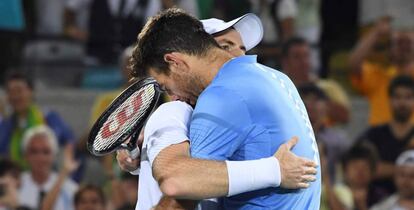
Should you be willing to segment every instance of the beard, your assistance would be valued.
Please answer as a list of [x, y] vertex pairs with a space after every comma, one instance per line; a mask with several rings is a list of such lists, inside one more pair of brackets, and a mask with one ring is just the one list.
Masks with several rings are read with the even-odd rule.
[[398, 122], [401, 123], [407, 123], [411, 118], [412, 112], [407, 109], [397, 109], [399, 110], [394, 110], [393, 115], [393, 119]]

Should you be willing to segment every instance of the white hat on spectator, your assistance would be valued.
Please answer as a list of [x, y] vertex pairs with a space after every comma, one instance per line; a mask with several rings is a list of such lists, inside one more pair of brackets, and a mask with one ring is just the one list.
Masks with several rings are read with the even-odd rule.
[[263, 36], [263, 26], [261, 22], [259, 17], [252, 13], [248, 13], [240, 17], [228, 22], [219, 19], [213, 18], [201, 20], [202, 23], [206, 32], [212, 35], [226, 30], [230, 28], [230, 27], [234, 27], [239, 33], [245, 46], [247, 51], [255, 47], [262, 40]]
[[396, 165], [399, 166], [414, 166], [414, 150], [408, 150], [399, 155], [398, 159], [397, 157]]

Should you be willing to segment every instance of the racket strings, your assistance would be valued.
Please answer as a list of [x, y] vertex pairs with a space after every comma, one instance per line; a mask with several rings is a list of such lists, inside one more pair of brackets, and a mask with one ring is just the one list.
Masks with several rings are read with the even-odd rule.
[[133, 127], [138, 121], [142, 119], [145, 114], [151, 106], [150, 106], [155, 97], [154, 97], [156, 92], [154, 84], [150, 84], [142, 88], [134, 93], [117, 108], [107, 119], [107, 120], [99, 131], [97, 135], [93, 144], [94, 149], [98, 151], [103, 151], [109, 148], [119, 140], [123, 136], [129, 136], [133, 131]]

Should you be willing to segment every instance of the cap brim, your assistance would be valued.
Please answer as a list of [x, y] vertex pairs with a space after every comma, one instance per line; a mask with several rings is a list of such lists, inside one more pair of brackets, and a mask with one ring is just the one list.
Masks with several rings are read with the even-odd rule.
[[225, 22], [218, 19], [212, 18], [213, 19], [202, 20], [205, 29], [209, 34], [213, 35], [221, 32], [233, 27], [238, 31], [245, 46], [247, 51], [253, 48], [258, 44], [259, 44], [263, 37], [263, 26], [260, 20], [256, 15], [252, 13], [248, 13], [240, 17], [228, 22]]
[[247, 13], [249, 14], [244, 15], [241, 17], [229, 22], [229, 24], [233, 22], [232, 26], [238, 31], [241, 36], [243, 42], [245, 46], [247, 51], [253, 48], [258, 44], [260, 43], [263, 37], [263, 26], [259, 18], [255, 15], [251, 13]]

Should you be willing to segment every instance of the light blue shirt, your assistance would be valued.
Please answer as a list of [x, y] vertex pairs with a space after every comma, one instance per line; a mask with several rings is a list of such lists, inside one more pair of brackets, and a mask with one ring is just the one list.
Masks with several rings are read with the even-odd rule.
[[[296, 88], [290, 79], [281, 72], [257, 63], [256, 56], [242, 56], [233, 59], [224, 64], [212, 82], [202, 93], [199, 97], [190, 123], [191, 155], [196, 158], [219, 160], [249, 160], [263, 158], [271, 156], [275, 153], [279, 146], [294, 136], [299, 136], [299, 143], [291, 150], [299, 156], [314, 160], [319, 164], [319, 155], [314, 135], [307, 112]], [[223, 209], [276, 209], [280, 210], [305, 209], [319, 209], [321, 189], [321, 175], [320, 168], [318, 168], [317, 181], [313, 182], [308, 189], [300, 190], [287, 190], [279, 188], [269, 188], [250, 192], [222, 199]]]

